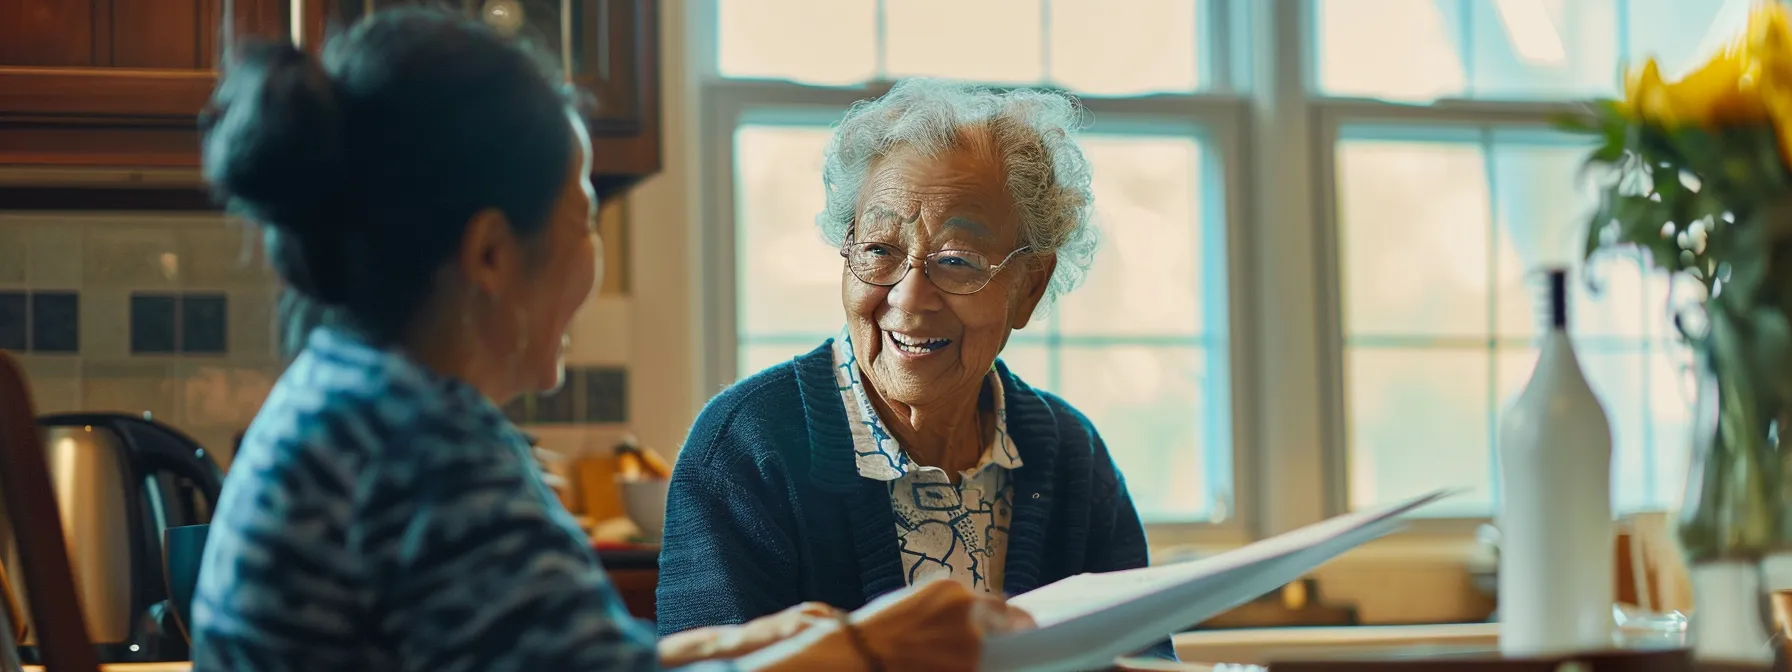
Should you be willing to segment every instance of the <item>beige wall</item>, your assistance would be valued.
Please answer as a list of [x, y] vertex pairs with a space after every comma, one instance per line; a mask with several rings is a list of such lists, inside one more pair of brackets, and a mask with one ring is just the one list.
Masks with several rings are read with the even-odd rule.
[[697, 172], [697, 97], [686, 54], [687, 0], [666, 0], [660, 7], [664, 170], [638, 187], [629, 197], [629, 248], [633, 310], [629, 331], [633, 334], [631, 391], [632, 427], [643, 443], [670, 455], [678, 448], [702, 403], [719, 390], [702, 390], [699, 336], [703, 323], [697, 283], [701, 282], [697, 245], [702, 194]]

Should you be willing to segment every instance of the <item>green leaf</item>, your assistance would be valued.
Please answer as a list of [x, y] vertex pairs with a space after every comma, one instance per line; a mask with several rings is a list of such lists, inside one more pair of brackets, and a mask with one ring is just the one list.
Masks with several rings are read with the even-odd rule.
[[1766, 392], [1770, 390], [1776, 399], [1792, 398], [1792, 376], [1788, 376], [1789, 357], [1792, 357], [1792, 323], [1784, 312], [1772, 307], [1758, 307], [1748, 312], [1747, 330], [1741, 334], [1753, 364], [1753, 370], [1759, 373], [1762, 379], [1756, 387], [1758, 392]]
[[1567, 132], [1583, 134], [1603, 134], [1606, 127], [1606, 121], [1595, 107], [1588, 106], [1573, 111], [1554, 114], [1550, 118], [1550, 122], [1555, 128]]

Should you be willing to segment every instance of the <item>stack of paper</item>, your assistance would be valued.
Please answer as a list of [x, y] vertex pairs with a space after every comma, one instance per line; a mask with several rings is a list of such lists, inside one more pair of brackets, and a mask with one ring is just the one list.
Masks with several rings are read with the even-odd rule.
[[1105, 573], [1076, 575], [1011, 599], [1010, 603], [1029, 612], [1039, 624], [1038, 629], [991, 638], [985, 644], [982, 666], [984, 672], [1071, 672], [1109, 668], [1117, 657], [1128, 655], [1298, 579], [1339, 554], [1398, 529], [1403, 514], [1447, 495], [1448, 491], [1438, 491], [1384, 507], [1340, 516], [1225, 553], [1192, 562]]

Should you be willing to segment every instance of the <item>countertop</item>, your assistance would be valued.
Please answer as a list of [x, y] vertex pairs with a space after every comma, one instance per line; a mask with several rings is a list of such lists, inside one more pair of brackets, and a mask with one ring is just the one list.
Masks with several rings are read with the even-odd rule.
[[[1484, 647], [1497, 643], [1497, 624], [1462, 624], [1458, 625], [1391, 626], [1365, 626], [1326, 628], [1287, 628], [1203, 631], [1176, 635], [1175, 640], [1178, 653], [1184, 660], [1215, 661], [1262, 664], [1272, 655], [1358, 652], [1395, 647]], [[191, 672], [189, 662], [103, 665], [104, 672]], [[1178, 670], [1210, 670], [1204, 663], [1186, 663], [1163, 668]], [[44, 672], [42, 667], [28, 665], [23, 668], [28, 672]]]
[[1197, 631], [1176, 635], [1173, 639], [1178, 656], [1184, 660], [1219, 661], [1234, 663], [1265, 664], [1272, 657], [1325, 657], [1397, 650], [1448, 653], [1496, 648], [1498, 641], [1498, 625], [1490, 623], [1398, 626], [1366, 626], [1221, 630]]

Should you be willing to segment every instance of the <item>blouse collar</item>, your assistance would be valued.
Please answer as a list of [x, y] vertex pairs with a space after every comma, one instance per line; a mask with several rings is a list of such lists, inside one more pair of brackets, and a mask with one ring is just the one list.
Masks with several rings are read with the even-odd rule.
[[[857, 472], [861, 477], [879, 481], [894, 481], [918, 469], [930, 469], [914, 462], [887, 428], [871, 402], [853, 349], [849, 329], [843, 328], [833, 343], [833, 353], [835, 376], [852, 434]], [[982, 396], [989, 401], [995, 420], [995, 435], [975, 466], [962, 475], [973, 476], [992, 466], [1013, 470], [1024, 465], [1007, 429], [1005, 395], [999, 374], [993, 366], [985, 379]]]

